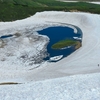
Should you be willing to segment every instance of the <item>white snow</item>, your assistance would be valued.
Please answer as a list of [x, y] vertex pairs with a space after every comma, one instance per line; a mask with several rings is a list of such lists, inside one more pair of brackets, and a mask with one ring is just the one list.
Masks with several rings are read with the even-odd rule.
[[[100, 64], [100, 59], [99, 61], [100, 53], [100, 46], [99, 48], [100, 40], [99, 42], [100, 33], [99, 35], [100, 29], [100, 22], [99, 24], [100, 19], [100, 15], [96, 14], [83, 13], [79, 12], [72, 12], [74, 13], [66, 12], [58, 12], [50, 11], [52, 12], [47, 12], [37, 13], [34, 17], [41, 20], [49, 21], [49, 24], [51, 20], [51, 22], [66, 23], [70, 24], [75, 25], [81, 28], [82, 32], [83, 32], [82, 47], [73, 53], [69, 56], [63, 59], [56, 63], [50, 63], [45, 66], [44, 67], [37, 70], [37, 72], [32, 71], [32, 75], [28, 75], [30, 76], [34, 76], [32, 77], [33, 78], [29, 77], [34, 80], [34, 79], [37, 80], [49, 78], [60, 77], [68, 75], [79, 74], [92, 73], [96, 72], [100, 72], [100, 67], [99, 69], [98, 64]], [[38, 75], [35, 73], [39, 73]]]
[[[80, 2], [76, 0], [77, 1], [67, 0], [58, 0], [56, 1], [67, 2]], [[85, 1], [88, 3], [99, 4], [100, 4], [100, 2], [94, 1], [95, 2]], [[84, 1], [83, 0], [83, 2], [84, 2]]]
[[74, 37], [73, 38], [77, 40], [82, 40], [82, 38]]
[[68, 0], [58, 0], [56, 1], [67, 2], [79, 2], [76, 0], [77, 1]]
[[35, 82], [31, 82], [23, 84], [15, 85], [1, 85], [0, 88], [0, 100], [100, 100], [100, 73], [96, 73], [98, 74], [94, 74], [78, 75], [72, 76], [60, 78], [47, 80]]
[[[0, 83], [14, 82], [21, 83], [23, 84], [15, 85], [0, 85], [0, 100], [100, 100], [100, 66], [97, 65], [100, 64], [100, 15], [96, 14], [85, 13], [79, 12], [63, 12], [49, 11], [51, 12], [44, 11], [46, 12], [37, 13], [33, 16], [29, 17], [29, 18], [12, 22], [0, 22], [0, 36], [9, 34], [13, 34], [20, 33], [21, 36], [17, 37], [15, 35], [12, 37], [4, 40], [0, 40]], [[48, 38], [45, 36], [38, 36], [37, 32], [35, 31], [51, 26], [55, 26], [60, 25], [65, 26], [65, 24], [70, 24], [78, 26], [83, 31], [82, 47], [73, 53], [69, 56], [55, 63], [43, 62], [41, 64], [37, 64], [29, 65], [31, 62], [32, 55], [35, 56], [39, 54], [41, 50], [45, 50], [44, 48], [47, 42], [48, 42]], [[27, 59], [21, 60], [19, 56], [24, 55], [29, 58]], [[65, 23], [64, 25], [61, 23]], [[51, 80], [46, 80], [49, 79]]]
[[58, 56], [50, 57], [50, 61], [56, 61], [60, 60], [63, 56], [64, 55], [60, 55]]
[[100, 2], [88, 2], [91, 3], [96, 4], [100, 4]]

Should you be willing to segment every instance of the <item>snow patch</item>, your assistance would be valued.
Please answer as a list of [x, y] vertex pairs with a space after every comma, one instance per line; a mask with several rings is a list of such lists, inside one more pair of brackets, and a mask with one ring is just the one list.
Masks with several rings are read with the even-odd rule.
[[[100, 67], [97, 65], [100, 64], [100, 30], [100, 15], [96, 14], [83, 13], [77, 12], [62, 12], [52, 11], [48, 12], [44, 11], [46, 12], [37, 13], [37, 14], [26, 19], [16, 21], [12, 22], [0, 22], [0, 36], [11, 34], [15, 36], [9, 38], [0, 40], [1, 47], [3, 42], [3, 46], [4, 47], [0, 48], [0, 83], [6, 82], [10, 82], [23, 83], [23, 84], [14, 85], [10, 86], [8, 85], [4, 86], [0, 86], [0, 99], [3, 100], [26, 100], [24, 99], [31, 100], [67, 100], [100, 100]], [[32, 57], [36, 58], [40, 58], [40, 54], [43, 58], [44, 54], [42, 53], [46, 50], [46, 46], [49, 39], [45, 36], [41, 36], [35, 31], [51, 26], [57, 25], [61, 25], [61, 23], [70, 24], [77, 26], [82, 30], [83, 34], [83, 36], [82, 47], [69, 56], [55, 63], [43, 62], [42, 62], [40, 66], [38, 63], [31, 65], [30, 61], [34, 61]], [[85, 75], [78, 75], [80, 74], [87, 74]], [[37, 59], [35, 60], [38, 61]], [[75, 75], [73, 76], [70, 75]], [[46, 79], [51, 79], [49, 80]], [[37, 82], [34, 81], [39, 81]]]

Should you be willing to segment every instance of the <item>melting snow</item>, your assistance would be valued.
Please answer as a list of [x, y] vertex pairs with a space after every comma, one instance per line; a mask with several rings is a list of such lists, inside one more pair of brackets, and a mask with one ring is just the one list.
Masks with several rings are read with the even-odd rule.
[[[4, 39], [0, 39], [0, 83], [14, 82], [18, 83], [22, 83], [23, 84], [13, 85], [0, 85], [0, 100], [100, 100], [100, 67], [97, 65], [100, 64], [100, 15], [96, 14], [83, 13], [79, 12], [60, 12], [53, 11], [49, 12], [44, 12], [38, 13], [35, 15], [26, 19], [16, 21], [12, 22], [0, 22], [0, 36], [11, 34], [15, 36]], [[46, 52], [46, 46], [49, 40], [48, 37], [38, 35], [36, 31], [44, 28], [49, 26], [58, 25], [62, 25], [59, 23], [71, 24], [80, 27], [83, 32], [83, 36], [82, 47], [69, 56], [56, 63], [43, 62], [40, 64], [36, 63], [35, 65], [33, 58], [39, 58], [45, 56], [43, 52]], [[79, 75], [79, 74], [83, 74], [84, 75]], [[34, 61], [38, 61], [37, 59]], [[49, 79], [51, 80], [46, 80]]]

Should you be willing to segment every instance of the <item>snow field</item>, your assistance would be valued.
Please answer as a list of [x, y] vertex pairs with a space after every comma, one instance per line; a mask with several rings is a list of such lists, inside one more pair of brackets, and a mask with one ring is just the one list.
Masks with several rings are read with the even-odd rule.
[[55, 100], [100, 100], [100, 73], [96, 73], [98, 74], [93, 74], [79, 75], [71, 76], [60, 78], [47, 80], [35, 82], [31, 82], [23, 84], [16, 85], [12, 85], [0, 86], [0, 100], [52, 100], [50, 99]]
[[[14, 85], [0, 85], [0, 100], [100, 100], [100, 66], [97, 65], [100, 64], [100, 28], [100, 15], [96, 14], [92, 14], [79, 12], [60, 12], [52, 11], [48, 12], [44, 12], [38, 13], [35, 15], [26, 19], [21, 20], [13, 22], [0, 22], [0, 36], [10, 34], [14, 34], [17, 32], [15, 31], [21, 32], [22, 37], [6, 39], [5, 41], [7, 45], [3, 47], [5, 48], [0, 48], [0, 83], [15, 82], [20, 83], [22, 84]], [[49, 26], [54, 26], [54, 22], [57, 25], [61, 25], [60, 23], [70, 24], [78, 26], [82, 30], [83, 34], [83, 38], [82, 47], [67, 57], [58, 62], [54, 63], [43, 62], [38, 68], [34, 68], [39, 65], [37, 65], [33, 64], [32, 66], [28, 66], [29, 62], [27, 63], [21, 63], [21, 62], [18, 58], [20, 54], [22, 54], [24, 50], [25, 50], [30, 57], [33, 53], [35, 55], [37, 51], [36, 46], [38, 50], [43, 50], [43, 46], [47, 43], [47, 37], [44, 37], [44, 38], [40, 36], [39, 41], [36, 42], [34, 38], [35, 43], [31, 42], [32, 36], [33, 35], [27, 36], [30, 29], [30, 31], [34, 30], [34, 31], [42, 29]], [[32, 47], [30, 47], [33, 43], [37, 44]], [[0, 39], [0, 46], [2, 46], [2, 42]], [[13, 52], [13, 56], [8, 54]], [[5, 57], [7, 59], [6, 60], [1, 58]], [[39, 36], [34, 33], [34, 36]], [[20, 48], [16, 48], [19, 46], [20, 44]], [[26, 51], [29, 50], [29, 52]], [[31, 51], [33, 50], [34, 52]]]

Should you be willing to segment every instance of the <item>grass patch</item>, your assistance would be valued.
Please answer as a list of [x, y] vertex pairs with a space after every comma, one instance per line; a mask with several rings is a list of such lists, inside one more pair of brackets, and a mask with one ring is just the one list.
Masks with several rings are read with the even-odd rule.
[[78, 49], [81, 45], [80, 41], [71, 40], [69, 39], [65, 39], [67, 40], [62, 40], [54, 44], [53, 44], [51, 48], [54, 49], [59, 49], [69, 46], [75, 46], [75, 49]]

